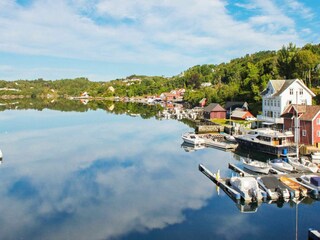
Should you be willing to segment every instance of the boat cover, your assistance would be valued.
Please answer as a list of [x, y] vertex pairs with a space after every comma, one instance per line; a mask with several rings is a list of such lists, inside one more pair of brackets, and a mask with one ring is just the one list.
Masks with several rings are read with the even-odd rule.
[[275, 190], [277, 188], [281, 188], [279, 189], [285, 188], [285, 187], [282, 182], [278, 181], [280, 180], [275, 177], [271, 176], [264, 176], [266, 177], [261, 177], [261, 179], [265, 186], [269, 189]]
[[310, 179], [310, 183], [318, 187], [320, 186], [320, 177], [311, 177]]

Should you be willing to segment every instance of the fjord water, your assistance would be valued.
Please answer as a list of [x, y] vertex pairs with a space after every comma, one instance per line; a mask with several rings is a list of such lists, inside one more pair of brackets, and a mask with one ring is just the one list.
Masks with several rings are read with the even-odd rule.
[[307, 198], [297, 206], [293, 203], [284, 203], [282, 207], [275, 204], [261, 204], [255, 213], [241, 213], [233, 201], [222, 192], [218, 195], [214, 184], [198, 170], [198, 164], [202, 163], [212, 171], [220, 170], [222, 176], [231, 176], [231, 172], [227, 168], [228, 163], [240, 164], [233, 153], [225, 152], [210, 148], [194, 151], [185, 151], [182, 145], [181, 133], [194, 130], [187, 125], [175, 120], [158, 120], [153, 117], [147, 119], [118, 114], [113, 114], [101, 109], [78, 112], [74, 111], [61, 111], [45, 109], [41, 111], [30, 110], [7, 110], [0, 112], [0, 147], [4, 156], [0, 169], [0, 239], [275, 239], [295, 239], [298, 228], [298, 239], [306, 239], [308, 228], [320, 228], [320, 203]]

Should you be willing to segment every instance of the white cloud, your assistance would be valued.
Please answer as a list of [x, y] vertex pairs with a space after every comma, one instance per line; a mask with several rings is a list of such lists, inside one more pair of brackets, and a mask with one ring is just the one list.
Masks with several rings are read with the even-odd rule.
[[[295, 29], [294, 20], [286, 15], [284, 11], [271, 0], [254, 0], [246, 4], [236, 3], [237, 6], [245, 8], [250, 11], [251, 15], [248, 20], [236, 20], [227, 9], [229, 2], [222, 0], [210, 0], [198, 1], [194, 0], [182, 1], [156, 1], [138, 0], [134, 1], [118, 0], [96, 0], [92, 1], [76, 0], [63, 1], [35, 0], [32, 5], [25, 8], [7, 0], [1, 3], [4, 7], [0, 8], [0, 29], [3, 34], [0, 40], [0, 51], [24, 54], [60, 57], [74, 59], [84, 59], [94, 61], [101, 61], [120, 64], [129, 63], [149, 64], [167, 66], [179, 66], [183, 67], [210, 62], [219, 63], [217, 59], [225, 60], [258, 50], [275, 49], [288, 42], [294, 42], [299, 43], [300, 39]], [[299, 6], [297, 1], [288, 0], [292, 9]], [[224, 54], [232, 51], [233, 55]]]

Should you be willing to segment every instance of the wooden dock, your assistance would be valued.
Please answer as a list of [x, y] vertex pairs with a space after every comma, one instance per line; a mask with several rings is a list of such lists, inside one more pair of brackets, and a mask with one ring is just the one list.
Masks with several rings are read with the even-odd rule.
[[[229, 163], [229, 168], [234, 171], [240, 175], [240, 177], [246, 177], [251, 176], [257, 179], [263, 177], [269, 176], [273, 176], [279, 180], [280, 182], [280, 177], [286, 177], [291, 179], [297, 184], [301, 185], [302, 189], [303, 187], [307, 189], [308, 196], [318, 199], [319, 197], [319, 192], [316, 188], [303, 183], [304, 182], [298, 181], [299, 177], [301, 177], [301, 173], [289, 173], [263, 175], [259, 174], [255, 175], [249, 173], [238, 167], [233, 164]], [[231, 179], [227, 178], [221, 178], [215, 174], [214, 174], [203, 165], [199, 163], [199, 170], [219, 187], [230, 197], [234, 200], [234, 199], [239, 200], [241, 199], [241, 196], [239, 192], [230, 187], [229, 180]], [[286, 187], [290, 193], [290, 198], [296, 199], [300, 197], [292, 193], [295, 191], [288, 186], [286, 186]], [[271, 200], [276, 200], [281, 197], [281, 193], [276, 199], [273, 197], [269, 196], [270, 201]], [[316, 175], [320, 176], [320, 174], [313, 174]], [[269, 190], [267, 189], [263, 189], [264, 191]]]

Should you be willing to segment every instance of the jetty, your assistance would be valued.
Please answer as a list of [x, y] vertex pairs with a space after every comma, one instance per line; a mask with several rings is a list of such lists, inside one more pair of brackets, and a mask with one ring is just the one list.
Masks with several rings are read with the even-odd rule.
[[[233, 164], [229, 163], [228, 167], [232, 170], [239, 174], [240, 178], [252, 177], [256, 180], [260, 187], [265, 193], [267, 197], [266, 200], [276, 201], [280, 200], [291, 199], [298, 199], [302, 196], [296, 192], [301, 190], [299, 189], [307, 189], [307, 195], [315, 199], [319, 199], [319, 192], [315, 187], [306, 184], [298, 180], [302, 173], [293, 173], [271, 174], [267, 175], [255, 174], [251, 174], [247, 172]], [[225, 192], [235, 202], [241, 199], [241, 195], [240, 191], [233, 188], [230, 184], [230, 178], [222, 178], [218, 175], [213, 173], [203, 165], [199, 163], [199, 170]], [[283, 178], [290, 179], [291, 183], [292, 184], [288, 185], [284, 182], [280, 180]], [[320, 177], [320, 174], [315, 174], [315, 175]], [[295, 189], [293, 185], [298, 186]]]

